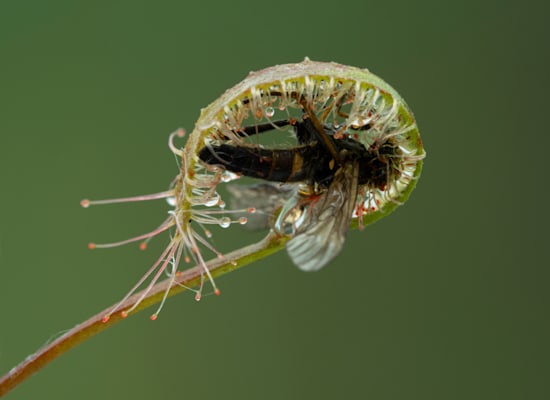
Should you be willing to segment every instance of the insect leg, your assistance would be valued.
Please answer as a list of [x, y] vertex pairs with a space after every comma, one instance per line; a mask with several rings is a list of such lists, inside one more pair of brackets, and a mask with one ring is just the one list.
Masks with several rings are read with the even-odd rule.
[[246, 137], [254, 135], [263, 133], [277, 128], [281, 128], [289, 125], [293, 125], [293, 120], [282, 120], [280, 121], [275, 121], [262, 124], [258, 125], [251, 125], [240, 128], [236, 133], [237, 136], [242, 137]]
[[310, 120], [312, 124], [314, 129], [311, 130], [313, 134], [326, 150], [330, 153], [333, 158], [341, 167], [342, 161], [339, 153], [332, 138], [327, 135], [323, 126], [314, 113], [310, 106], [307, 102], [305, 98], [301, 98], [300, 102]]
[[347, 99], [347, 94], [342, 96], [338, 99], [336, 106], [337, 106], [337, 114], [341, 117], [345, 119], [347, 119], [349, 116], [350, 115], [342, 111], [342, 107], [345, 99]]

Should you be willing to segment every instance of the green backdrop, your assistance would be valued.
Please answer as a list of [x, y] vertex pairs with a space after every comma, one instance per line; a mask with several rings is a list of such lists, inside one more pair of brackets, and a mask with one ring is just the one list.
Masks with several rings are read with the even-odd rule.
[[[195, 302], [191, 293], [172, 297], [155, 323], [149, 321], [147, 312], [137, 314], [61, 357], [7, 396], [11, 399], [221, 399], [549, 399], [548, 244], [548, 60], [548, 11], [536, 2], [347, 1], [209, 2], [159, 1], [3, 1], [0, 8], [0, 375], [65, 330], [120, 299], [158, 255], [168, 238], [157, 239], [144, 254], [134, 246], [89, 252], [85, 243], [118, 240], [153, 229], [169, 209], [165, 202], [80, 209], [78, 200], [148, 193], [164, 190], [178, 170], [167, 145], [168, 134], [181, 125], [190, 131], [202, 108], [251, 71], [279, 63], [298, 62], [305, 57], [369, 68], [397, 89], [415, 112], [428, 155], [422, 178], [406, 206], [362, 232], [351, 231], [343, 253], [319, 273], [304, 273], [295, 268], [283, 252], [217, 280], [223, 295]], [[226, 252], [260, 237], [235, 228], [215, 233], [215, 245]]]

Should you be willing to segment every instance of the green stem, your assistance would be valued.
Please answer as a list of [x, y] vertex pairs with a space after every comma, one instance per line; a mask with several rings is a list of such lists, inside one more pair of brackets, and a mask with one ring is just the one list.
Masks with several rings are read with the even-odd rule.
[[[7, 374], [0, 378], [0, 397], [4, 395], [55, 359], [69, 350], [111, 326], [122, 319], [120, 311], [112, 315], [108, 322], [102, 322], [103, 317], [111, 310], [111, 306], [73, 328], [57, 339], [26, 358], [18, 365], [10, 370]], [[288, 239], [270, 232], [262, 241], [229, 253], [222, 259], [211, 260], [207, 265], [212, 275], [216, 277], [240, 268], [250, 263], [268, 256], [282, 249]], [[202, 267], [197, 266], [185, 271], [174, 280], [169, 278], [156, 284], [147, 294], [141, 303], [133, 310], [137, 312], [161, 301], [167, 288], [171, 284], [169, 296], [172, 296], [183, 291], [188, 287], [194, 287], [199, 285], [204, 271]], [[130, 297], [118, 310], [122, 311], [130, 309], [144, 292], [140, 292]]]

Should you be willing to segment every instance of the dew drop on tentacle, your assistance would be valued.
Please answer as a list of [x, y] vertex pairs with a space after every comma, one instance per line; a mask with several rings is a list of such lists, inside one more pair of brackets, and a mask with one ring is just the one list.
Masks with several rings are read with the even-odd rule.
[[222, 217], [219, 222], [220, 227], [224, 228], [228, 228], [231, 224], [231, 219], [228, 217]]
[[226, 170], [222, 173], [221, 178], [222, 182], [227, 183], [237, 179], [239, 179], [240, 176], [237, 174]]
[[171, 196], [166, 198], [166, 201], [169, 206], [174, 207], [176, 206], [176, 198], [175, 196]]
[[216, 192], [214, 192], [214, 194], [204, 202], [204, 205], [208, 207], [212, 207], [218, 205], [220, 198], [219, 194]]
[[270, 106], [265, 108], [265, 116], [268, 118], [270, 118], [274, 116], [275, 112], [274, 108]]

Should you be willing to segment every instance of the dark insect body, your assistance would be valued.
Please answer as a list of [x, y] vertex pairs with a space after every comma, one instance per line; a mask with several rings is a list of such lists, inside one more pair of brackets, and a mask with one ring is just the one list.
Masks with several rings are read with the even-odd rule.
[[[300, 145], [295, 147], [284, 149], [268, 149], [257, 146], [225, 144], [204, 147], [199, 153], [199, 158], [204, 162], [211, 165], [222, 165], [226, 170], [246, 176], [270, 181], [287, 183], [306, 182], [312, 187], [325, 189], [329, 187], [337, 170], [344, 165], [350, 163], [358, 165], [359, 174], [357, 184], [362, 185], [368, 184], [373, 187], [383, 190], [387, 182], [388, 174], [388, 162], [387, 158], [395, 156], [396, 148], [388, 143], [379, 146], [376, 142], [367, 149], [364, 145], [350, 138], [334, 139], [334, 131], [326, 127], [318, 134], [326, 136], [331, 148], [327, 149], [324, 144], [316, 140], [317, 133], [311, 133], [316, 129], [309, 118], [304, 118], [303, 121], [281, 121], [274, 123], [280, 127], [289, 124], [294, 126], [295, 133]], [[330, 151], [334, 149], [337, 159]]]
[[258, 145], [226, 143], [207, 145], [199, 151], [199, 158], [206, 164], [220, 166], [229, 171], [246, 176], [272, 182], [301, 183], [294, 200], [284, 206], [277, 223], [278, 229], [293, 236], [287, 247], [294, 263], [304, 270], [318, 270], [338, 254], [343, 244], [356, 204], [359, 187], [363, 186], [384, 191], [389, 179], [396, 179], [400, 172], [392, 166], [391, 158], [399, 156], [399, 147], [392, 145], [389, 138], [383, 143], [374, 142], [368, 147], [346, 135], [336, 138], [336, 130], [321, 124], [313, 113], [306, 112], [300, 122], [293, 119], [254, 126], [248, 126], [241, 129], [237, 136], [249, 136], [289, 125], [293, 126], [299, 146], [277, 149], [267, 149]]

